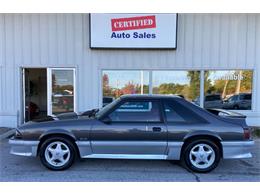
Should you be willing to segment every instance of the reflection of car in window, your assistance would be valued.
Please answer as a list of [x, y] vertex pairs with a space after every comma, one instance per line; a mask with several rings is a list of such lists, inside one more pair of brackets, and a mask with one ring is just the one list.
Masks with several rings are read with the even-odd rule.
[[223, 108], [228, 109], [235, 109], [246, 110], [250, 110], [251, 108], [251, 104], [252, 94], [250, 93], [243, 93], [235, 95], [234, 95], [229, 98], [226, 100], [224, 102]]
[[29, 106], [26, 106], [26, 119], [27, 121], [30, 120], [34, 119], [36, 116], [39, 116], [40, 110], [38, 105], [33, 102], [29, 102]]
[[222, 108], [223, 106], [223, 101], [220, 94], [210, 94], [212, 95], [207, 95], [205, 96], [204, 105], [205, 108]]

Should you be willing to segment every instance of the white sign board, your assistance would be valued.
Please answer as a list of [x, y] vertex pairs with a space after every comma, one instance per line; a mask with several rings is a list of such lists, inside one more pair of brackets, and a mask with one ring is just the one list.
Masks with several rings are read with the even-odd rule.
[[90, 32], [91, 40], [90, 47], [93, 48], [155, 48], [176, 49], [177, 18], [177, 14], [90, 14]]

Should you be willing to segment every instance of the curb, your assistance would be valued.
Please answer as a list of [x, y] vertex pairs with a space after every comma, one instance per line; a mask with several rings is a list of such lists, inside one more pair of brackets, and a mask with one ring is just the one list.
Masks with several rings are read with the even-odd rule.
[[6, 139], [7, 138], [13, 135], [14, 135], [16, 130], [14, 129], [10, 129], [10, 130], [1, 135], [0, 136], [0, 140]]

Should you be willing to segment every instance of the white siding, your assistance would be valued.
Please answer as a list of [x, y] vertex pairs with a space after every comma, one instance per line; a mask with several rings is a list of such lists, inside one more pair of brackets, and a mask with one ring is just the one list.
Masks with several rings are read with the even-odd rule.
[[75, 67], [77, 72], [77, 105], [79, 111], [98, 106], [100, 103], [101, 91], [100, 86], [102, 69], [221, 69], [254, 69], [255, 73], [254, 84], [254, 108], [253, 112], [248, 112], [248, 115], [259, 120], [260, 112], [260, 102], [255, 100], [260, 98], [260, 90], [255, 90], [260, 83], [260, 14], [178, 14], [177, 50], [105, 50], [97, 49], [92, 51], [89, 47], [89, 14], [0, 14], [0, 126], [7, 125], [16, 125], [17, 113], [21, 112], [21, 80], [19, 71], [21, 67]]

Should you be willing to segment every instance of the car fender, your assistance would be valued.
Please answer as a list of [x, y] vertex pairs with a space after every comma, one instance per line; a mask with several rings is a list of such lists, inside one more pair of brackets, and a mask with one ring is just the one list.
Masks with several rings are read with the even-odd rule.
[[207, 130], [194, 130], [196, 131], [191, 131], [187, 134], [184, 136], [183, 140], [184, 142], [189, 139], [193, 137], [202, 136], [210, 136], [216, 138], [220, 141], [223, 139], [215, 132]]
[[167, 159], [176, 160], [180, 160], [183, 148], [185, 148], [185, 142], [191, 138], [191, 139], [196, 137], [207, 136], [214, 137], [214, 138], [219, 140], [220, 141], [222, 140], [220, 136], [216, 133], [211, 131], [203, 130], [194, 130], [186, 134], [181, 142], [168, 142], [168, 147], [166, 152], [168, 157], [167, 158]]
[[61, 129], [52, 129], [45, 131], [39, 138], [40, 141], [43, 137], [56, 134], [65, 135], [70, 137], [76, 141], [76, 139], [75, 135], [71, 132], [67, 130]]

